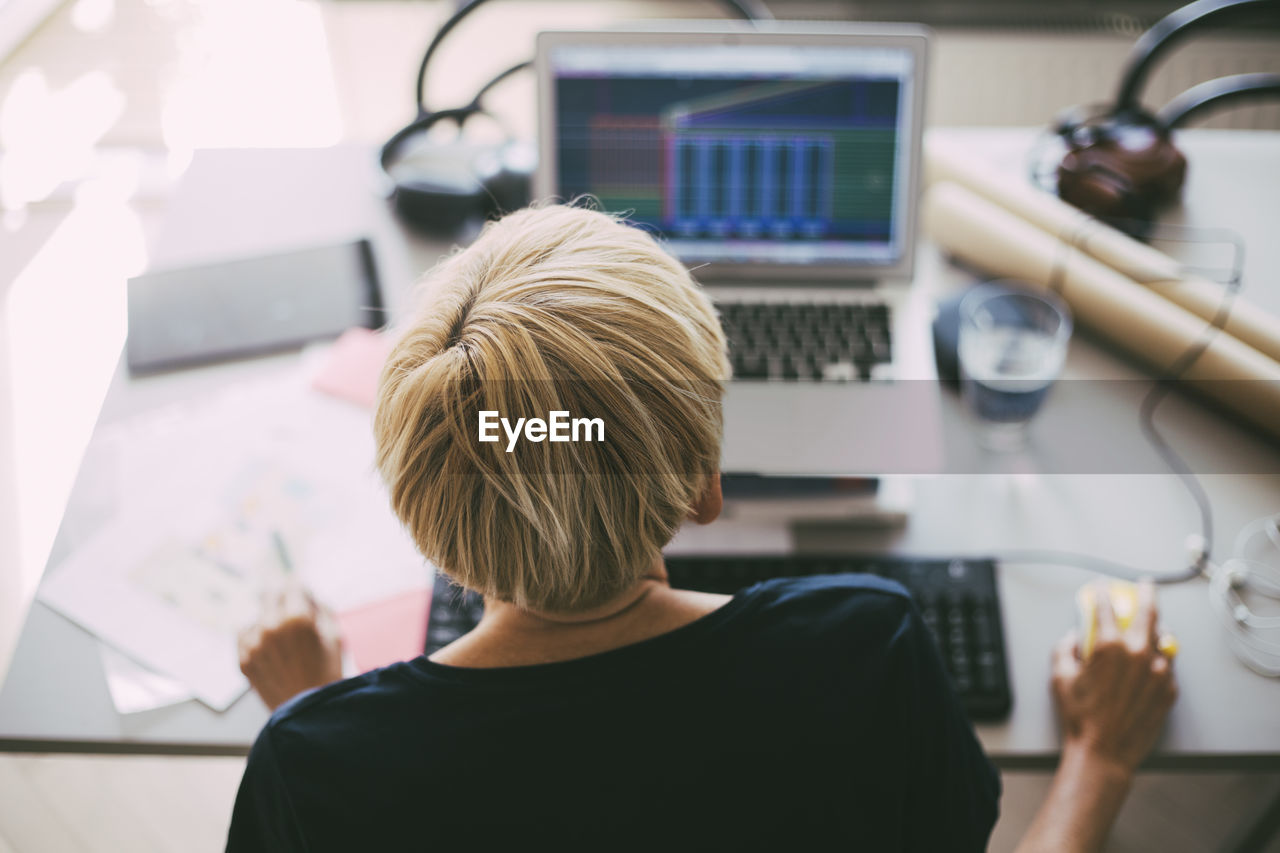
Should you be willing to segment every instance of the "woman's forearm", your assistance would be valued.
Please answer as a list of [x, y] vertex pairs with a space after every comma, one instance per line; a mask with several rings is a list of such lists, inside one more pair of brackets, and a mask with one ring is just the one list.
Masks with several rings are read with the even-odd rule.
[[1039, 853], [1044, 850], [1059, 853], [1094, 853], [1100, 849], [1129, 790], [1132, 774], [1127, 768], [1098, 756], [1083, 745], [1069, 744], [1065, 747], [1050, 791], [1016, 853]]

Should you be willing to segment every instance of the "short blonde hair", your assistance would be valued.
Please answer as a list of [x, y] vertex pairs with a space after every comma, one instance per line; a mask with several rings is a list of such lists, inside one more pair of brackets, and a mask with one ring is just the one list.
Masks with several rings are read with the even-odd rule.
[[[375, 420], [378, 465], [396, 512], [425, 556], [465, 587], [519, 606], [551, 612], [581, 611], [604, 602], [633, 586], [649, 569], [706, 489], [719, 466], [722, 382], [729, 374], [724, 336], [710, 301], [682, 266], [644, 232], [597, 211], [550, 205], [521, 211], [489, 225], [474, 244], [443, 262], [425, 278], [427, 301], [398, 339], [381, 376]], [[545, 417], [555, 409], [605, 420], [603, 443], [522, 443], [509, 453], [505, 442], [478, 442], [479, 410], [496, 410], [503, 416]]]

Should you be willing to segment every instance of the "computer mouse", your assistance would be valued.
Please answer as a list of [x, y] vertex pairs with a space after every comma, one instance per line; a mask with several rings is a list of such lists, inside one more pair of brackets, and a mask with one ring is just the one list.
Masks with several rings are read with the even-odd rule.
[[956, 390], [960, 388], [960, 374], [958, 348], [959, 344], [959, 305], [967, 291], [963, 291], [939, 302], [932, 326], [932, 333], [937, 374], [940, 382], [946, 387]]
[[[1079, 620], [1079, 651], [1081, 659], [1087, 659], [1096, 645], [1098, 628], [1097, 611], [1099, 583], [1091, 582], [1079, 588], [1076, 597]], [[1138, 589], [1136, 584], [1120, 580], [1110, 580], [1105, 586], [1118, 629], [1122, 633], [1131, 626], [1137, 613], [1138, 603]], [[1173, 634], [1161, 633], [1157, 646], [1158, 650], [1171, 658], [1176, 656], [1179, 644]]]

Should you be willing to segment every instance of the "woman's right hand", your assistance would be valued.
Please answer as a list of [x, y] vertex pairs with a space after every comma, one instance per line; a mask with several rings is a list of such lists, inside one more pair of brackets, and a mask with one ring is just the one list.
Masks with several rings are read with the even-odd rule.
[[296, 694], [342, 679], [342, 641], [334, 616], [295, 581], [266, 591], [262, 598], [262, 610], [257, 623], [244, 629], [237, 637], [241, 671], [268, 707], [273, 711]]
[[1018, 853], [1095, 853], [1101, 849], [1127, 794], [1136, 768], [1153, 748], [1177, 693], [1171, 659], [1159, 650], [1158, 616], [1153, 585], [1148, 581], [1139, 584], [1135, 617], [1124, 632], [1118, 628], [1106, 586], [1097, 587], [1095, 642], [1087, 659], [1081, 659], [1078, 636], [1073, 630], [1054, 649], [1052, 687], [1063, 728], [1062, 756], [1050, 792], [1019, 846]]
[[1052, 688], [1063, 727], [1063, 751], [1081, 750], [1094, 759], [1100, 759], [1131, 774], [1152, 749], [1178, 693], [1171, 659], [1159, 650], [1158, 614], [1153, 583], [1148, 580], [1138, 584], [1137, 608], [1130, 626], [1124, 631], [1119, 630], [1105, 584], [1098, 585], [1096, 640], [1088, 659], [1081, 659], [1077, 632], [1070, 632], [1054, 649]]

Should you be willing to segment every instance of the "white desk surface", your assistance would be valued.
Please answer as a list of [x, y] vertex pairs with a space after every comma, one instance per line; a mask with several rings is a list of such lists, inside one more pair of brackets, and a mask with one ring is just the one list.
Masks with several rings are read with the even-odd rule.
[[[1175, 477], [1139, 460], [1114, 473], [1102, 465], [1080, 472], [1054, 463], [1046, 474], [1035, 453], [1016, 473], [984, 474], [957, 419], [957, 402], [946, 396], [948, 474], [915, 479], [916, 504], [905, 530], [875, 533], [815, 527], [795, 531], [795, 547], [883, 549], [909, 554], [988, 554], [1011, 548], [1067, 549], [1167, 571], [1184, 564], [1183, 540], [1198, 524], [1194, 506]], [[157, 266], [322, 242], [366, 233], [374, 239], [390, 309], [401, 307], [409, 282], [447, 249], [443, 244], [409, 240], [371, 191], [370, 153], [362, 148], [320, 151], [212, 151], [199, 154], [175, 200], [151, 260]], [[0, 749], [225, 754], [245, 753], [267, 714], [251, 694], [220, 715], [195, 702], [123, 717], [112, 708], [94, 638], [38, 602], [30, 611], [0, 695]], [[1280, 767], [1280, 680], [1261, 679], [1236, 661], [1208, 604], [1206, 583], [1191, 582], [1160, 592], [1165, 621], [1181, 640], [1178, 670], [1183, 690], [1150, 766], [1205, 768]], [[1003, 608], [1014, 693], [1014, 710], [1007, 723], [978, 725], [978, 734], [994, 759], [1005, 766], [1048, 767], [1055, 761], [1058, 739], [1047, 687], [1049, 649], [1074, 620], [1073, 592], [1090, 575], [1077, 569], [1006, 563], [1001, 570]], [[1280, 312], [1280, 248], [1273, 236], [1280, 214], [1280, 133], [1185, 132], [1192, 169], [1182, 219], [1200, 225], [1236, 229], [1248, 240], [1245, 291], [1259, 304]], [[1161, 426], [1198, 469], [1213, 503], [1217, 559], [1228, 557], [1236, 533], [1247, 521], [1280, 509], [1280, 449], [1187, 400], [1173, 397], [1162, 411]], [[278, 357], [134, 381], [119, 369], [99, 417], [101, 424], [289, 363], [295, 356]], [[85, 459], [49, 562], [53, 565], [105, 517], [92, 451]], [[1142, 379], [1139, 373], [1082, 336], [1073, 341], [1067, 377]], [[1097, 432], [1132, 442], [1137, 423], [1131, 397], [1122, 394], [1091, 396], [1089, 417]], [[1019, 167], [1030, 135], [1026, 130], [941, 131], [967, 137], [986, 155]], [[915, 287], [941, 293], [969, 279], [923, 245]], [[728, 526], [717, 536], [734, 538]]]

